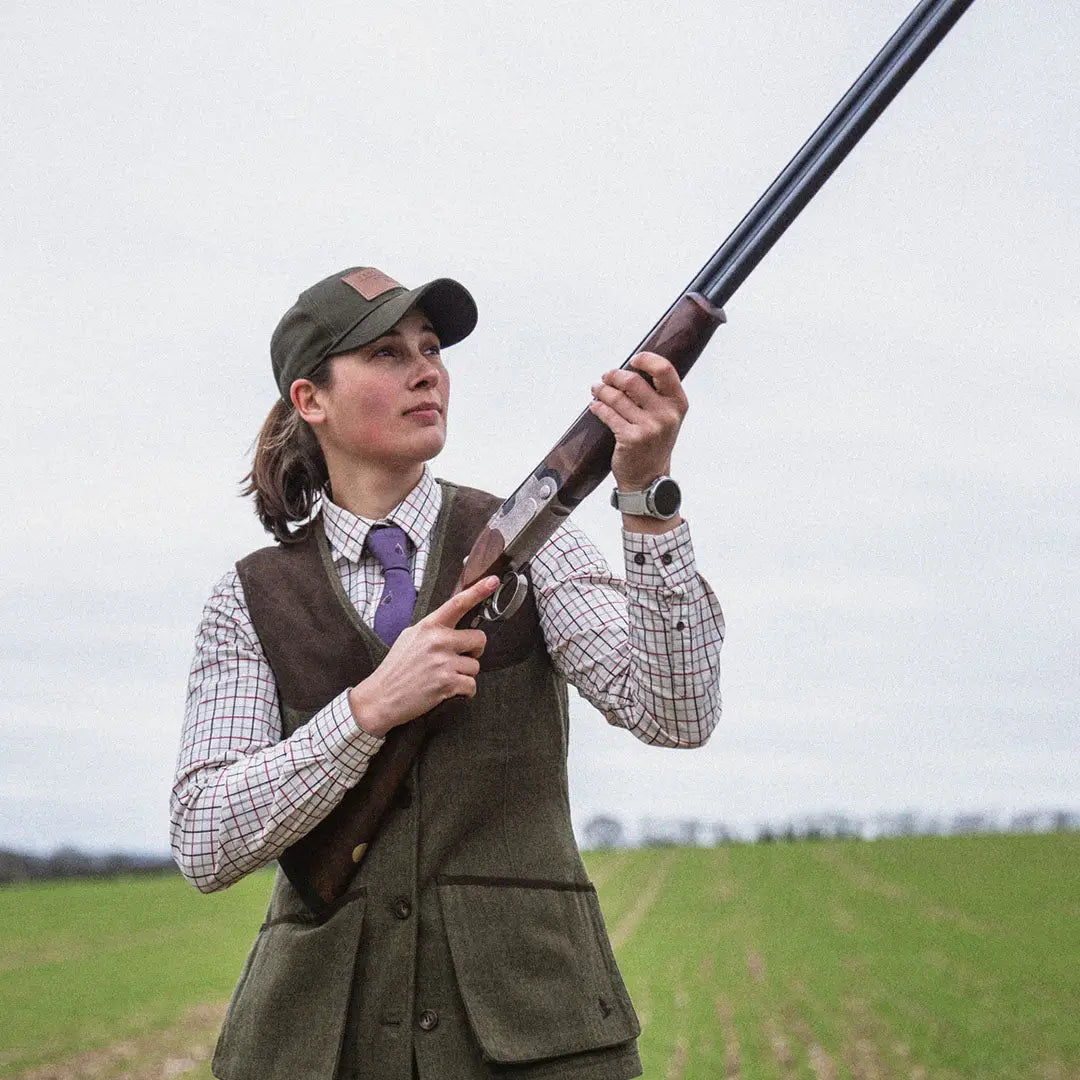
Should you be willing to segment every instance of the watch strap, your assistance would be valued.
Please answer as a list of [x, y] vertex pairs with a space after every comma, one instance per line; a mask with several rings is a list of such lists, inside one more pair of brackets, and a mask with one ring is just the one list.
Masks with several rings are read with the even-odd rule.
[[[678, 485], [670, 476], [662, 475], [653, 480], [651, 484], [644, 490], [628, 492], [615, 489], [611, 495], [611, 506], [625, 514], [653, 518], [661, 520], [669, 520], [678, 513], [681, 502], [681, 495]], [[656, 501], [657, 491], [665, 488], [665, 502], [674, 497], [674, 505], [670, 512], [663, 512], [657, 508]]]

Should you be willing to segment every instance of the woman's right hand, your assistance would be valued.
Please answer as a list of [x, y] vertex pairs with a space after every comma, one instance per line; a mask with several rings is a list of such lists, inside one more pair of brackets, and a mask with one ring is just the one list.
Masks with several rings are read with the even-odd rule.
[[393, 728], [424, 714], [446, 699], [457, 696], [470, 698], [476, 695], [476, 677], [487, 636], [482, 630], [457, 630], [456, 625], [470, 610], [494, 593], [499, 585], [499, 577], [491, 576], [479, 581], [451, 598], [420, 621], [403, 630], [382, 662], [371, 675], [349, 691], [349, 703], [356, 722], [368, 734], [382, 738]]

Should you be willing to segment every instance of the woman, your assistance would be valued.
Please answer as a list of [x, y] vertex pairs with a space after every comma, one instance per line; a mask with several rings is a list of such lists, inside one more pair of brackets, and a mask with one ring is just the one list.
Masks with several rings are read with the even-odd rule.
[[367, 1078], [622, 1078], [640, 1075], [637, 1020], [614, 962], [596, 901], [572, 836], [565, 770], [568, 681], [614, 723], [657, 746], [699, 746], [719, 715], [717, 665], [724, 624], [715, 598], [695, 570], [687, 524], [644, 496], [665, 475], [687, 403], [674, 368], [654, 353], [634, 359], [652, 383], [628, 370], [609, 371], [593, 388], [592, 410], [616, 435], [613, 473], [622, 496], [626, 582], [613, 578], [595, 547], [572, 525], [566, 524], [532, 560], [528, 601], [488, 642], [482, 631], [455, 629], [462, 615], [495, 590], [495, 578], [450, 596], [464, 553], [499, 503], [493, 496], [434, 479], [427, 465], [444, 444], [451, 383], [441, 353], [475, 328], [476, 305], [461, 284], [442, 278], [410, 291], [374, 268], [352, 268], [324, 279], [301, 294], [272, 335], [271, 362], [281, 396], [260, 433], [247, 492], [277, 545], [244, 558], [214, 588], [198, 632], [172, 808], [173, 850], [184, 875], [203, 892], [219, 889], [280, 856], [328, 815], [363, 774], [389, 731], [455, 696], [462, 702], [452, 721], [429, 740], [342, 900], [328, 913], [314, 914], [279, 872], [267, 917], [234, 993], [213, 1065], [223, 1080]]

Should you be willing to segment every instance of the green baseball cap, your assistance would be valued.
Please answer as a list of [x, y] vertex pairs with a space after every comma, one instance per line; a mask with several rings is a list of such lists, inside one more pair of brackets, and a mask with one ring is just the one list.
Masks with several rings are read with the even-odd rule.
[[443, 277], [411, 290], [374, 267], [352, 267], [325, 278], [301, 293], [273, 332], [270, 351], [274, 376], [283, 398], [288, 402], [291, 385], [296, 379], [309, 377], [326, 358], [360, 348], [388, 332], [410, 309], [419, 304], [429, 318], [444, 348], [463, 340], [475, 327], [478, 318], [475, 300], [460, 283]]

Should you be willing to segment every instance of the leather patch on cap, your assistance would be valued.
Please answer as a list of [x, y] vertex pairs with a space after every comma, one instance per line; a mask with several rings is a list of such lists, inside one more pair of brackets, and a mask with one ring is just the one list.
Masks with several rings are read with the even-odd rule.
[[394, 280], [380, 270], [373, 268], [363, 268], [354, 271], [340, 279], [346, 284], [353, 288], [365, 299], [370, 301], [387, 291], [394, 288], [401, 288], [400, 283]]

